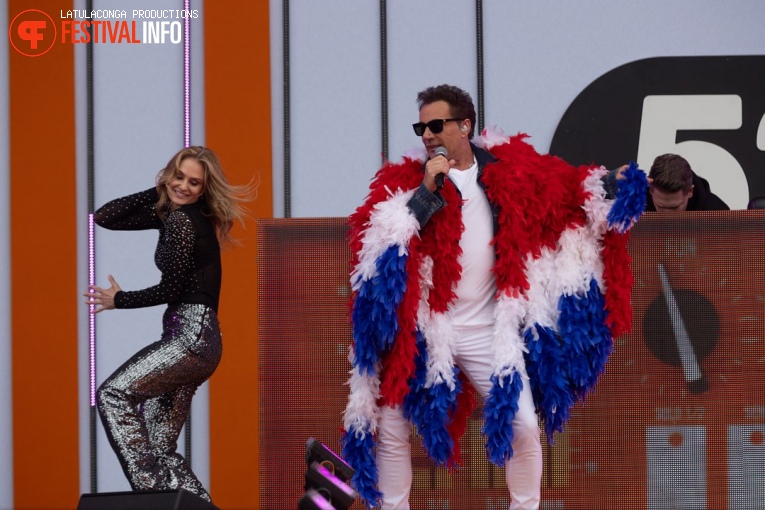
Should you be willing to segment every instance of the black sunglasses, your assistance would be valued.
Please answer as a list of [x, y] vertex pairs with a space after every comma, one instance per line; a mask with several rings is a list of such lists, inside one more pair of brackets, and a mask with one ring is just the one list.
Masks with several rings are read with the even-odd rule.
[[443, 131], [444, 123], [450, 121], [460, 121], [464, 119], [458, 118], [448, 118], [446, 119], [433, 119], [427, 123], [419, 122], [412, 125], [415, 133], [418, 136], [423, 136], [426, 128], [430, 129], [433, 134], [437, 134]]

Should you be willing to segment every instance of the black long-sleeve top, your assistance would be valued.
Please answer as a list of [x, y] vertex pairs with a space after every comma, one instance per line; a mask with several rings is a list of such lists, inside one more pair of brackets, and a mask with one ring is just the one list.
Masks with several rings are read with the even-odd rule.
[[209, 305], [217, 313], [221, 281], [221, 268], [220, 249], [214, 226], [206, 214], [206, 204], [203, 199], [168, 212], [164, 223], [157, 214], [156, 207], [159, 197], [156, 187], [110, 201], [95, 212], [94, 219], [99, 226], [112, 230], [136, 230], [159, 229], [159, 237], [155, 253], [155, 263], [162, 275], [159, 284], [141, 290], [117, 292], [114, 300], [116, 308], [133, 308], [148, 307], [166, 303], [171, 304], [188, 303]]

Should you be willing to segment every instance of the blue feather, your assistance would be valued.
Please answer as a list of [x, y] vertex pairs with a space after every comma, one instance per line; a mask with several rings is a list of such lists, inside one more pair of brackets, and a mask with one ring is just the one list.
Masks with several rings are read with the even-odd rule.
[[375, 455], [375, 443], [374, 436], [368, 431], [357, 431], [353, 429], [342, 434], [341, 438], [342, 450], [341, 454], [344, 459], [355, 471], [351, 479], [351, 485], [365, 501], [368, 509], [379, 506], [383, 495], [377, 488], [378, 480], [378, 472]]
[[489, 395], [484, 403], [484, 423], [482, 431], [487, 438], [487, 457], [493, 463], [499, 466], [504, 466], [505, 462], [511, 458], [513, 454], [512, 444], [514, 435], [512, 424], [514, 418], [518, 410], [518, 401], [522, 388], [523, 383], [519, 373], [515, 372], [509, 376], [504, 377], [500, 384], [499, 378], [495, 375], [491, 376], [492, 386]]
[[572, 390], [577, 399], [583, 399], [586, 395], [595, 385], [613, 348], [611, 333], [606, 323], [607, 312], [605, 308], [605, 300], [598, 287], [597, 282], [593, 279], [586, 294], [582, 296], [572, 296], [562, 297], [559, 303], [559, 307], [561, 312], [559, 322], [561, 335], [569, 346], [569, 373]]
[[451, 466], [451, 461], [454, 451], [454, 441], [447, 428], [457, 407], [457, 397], [462, 389], [458, 378], [459, 368], [453, 367], [454, 378], [456, 382], [454, 390], [450, 390], [446, 383], [438, 383], [426, 388], [427, 363], [428, 359], [426, 341], [422, 333], [418, 331], [418, 355], [415, 361], [415, 374], [410, 383], [410, 390], [403, 402], [403, 412], [405, 417], [416, 426], [421, 437], [423, 446], [430, 458], [439, 465]]
[[422, 332], [417, 330], [417, 343], [418, 353], [415, 359], [415, 368], [414, 377], [410, 380], [409, 385], [410, 389], [403, 402], [403, 413], [406, 418], [419, 429], [424, 422], [426, 413], [427, 397], [427, 389], [425, 388], [427, 368], [426, 367], [428, 356], [426, 343]]
[[399, 330], [399, 326], [396, 313], [405, 293], [407, 284], [406, 265], [408, 255], [399, 255], [399, 247], [393, 244], [376, 260], [377, 274], [361, 284], [354, 301], [351, 315], [353, 324], [354, 356], [353, 364], [358, 367], [360, 374], [375, 375], [375, 365], [392, 346]]
[[527, 336], [526, 344], [531, 346], [530, 351], [527, 355], [527, 372], [532, 382], [532, 394], [535, 399], [535, 404], [544, 419], [545, 430], [549, 443], [554, 445], [554, 433], [562, 431], [570, 416], [570, 408], [574, 405], [575, 397], [570, 387], [567, 362], [569, 347], [566, 343], [562, 341], [561, 336], [550, 328], [535, 325], [539, 339], [530, 343]]
[[527, 350], [524, 354], [525, 365], [527, 373], [529, 377], [534, 402], [537, 409], [541, 409], [541, 402], [544, 391], [541, 382], [542, 375], [541, 372], [542, 350], [543, 342], [541, 336], [549, 333], [547, 329], [535, 324], [526, 329], [523, 334], [525, 343]]
[[[431, 459], [438, 465], [447, 466], [454, 452], [454, 441], [447, 428], [451, 421], [451, 417], [456, 405], [458, 390], [458, 385], [451, 391], [446, 383], [441, 382], [430, 387], [427, 398], [428, 403], [423, 421], [418, 430], [422, 438], [423, 446]], [[455, 368], [455, 380], [457, 374]]]
[[627, 169], [624, 171], [623, 178], [617, 180], [618, 188], [615, 201], [607, 217], [609, 223], [609, 227], [623, 233], [627, 230], [633, 220], [637, 220], [645, 210], [646, 204], [646, 193], [648, 185], [646, 174], [636, 166], [635, 162], [631, 162]]

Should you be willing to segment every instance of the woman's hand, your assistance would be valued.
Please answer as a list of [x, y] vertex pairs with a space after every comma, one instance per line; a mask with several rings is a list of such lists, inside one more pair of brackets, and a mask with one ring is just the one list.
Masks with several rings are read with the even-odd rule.
[[95, 314], [105, 310], [115, 309], [114, 297], [121, 289], [115, 280], [112, 275], [108, 275], [108, 279], [111, 285], [111, 287], [107, 289], [101, 288], [94, 285], [90, 287], [90, 291], [82, 294], [89, 299], [85, 303], [96, 305]]

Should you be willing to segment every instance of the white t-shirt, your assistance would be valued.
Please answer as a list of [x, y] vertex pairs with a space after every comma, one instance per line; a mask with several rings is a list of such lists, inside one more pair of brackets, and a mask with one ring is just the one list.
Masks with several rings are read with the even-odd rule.
[[473, 165], [466, 170], [450, 169], [448, 176], [460, 191], [463, 199], [462, 216], [465, 229], [460, 240], [462, 254], [459, 259], [462, 269], [461, 277], [455, 290], [457, 297], [450, 310], [454, 327], [493, 325], [496, 287], [494, 275], [492, 271], [495, 261], [495, 253], [491, 243], [493, 235], [493, 221], [490, 206], [485, 194], [477, 182], [478, 163], [474, 160]]

